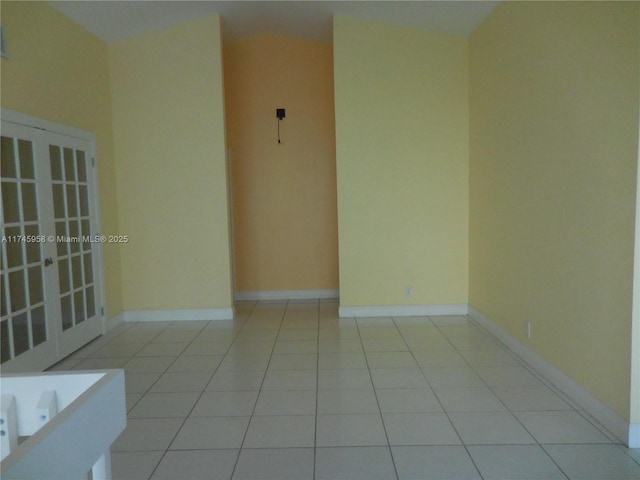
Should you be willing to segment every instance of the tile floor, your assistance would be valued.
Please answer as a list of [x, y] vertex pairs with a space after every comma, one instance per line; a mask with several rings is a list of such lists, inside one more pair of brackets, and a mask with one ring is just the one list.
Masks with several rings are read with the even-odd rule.
[[552, 389], [465, 316], [338, 319], [336, 301], [319, 301], [238, 303], [234, 321], [124, 323], [55, 366], [54, 370], [69, 369], [124, 368], [126, 375], [128, 426], [111, 450], [114, 479], [280, 479], [437, 479], [640, 480], [640, 451], [627, 449], [559, 393]]

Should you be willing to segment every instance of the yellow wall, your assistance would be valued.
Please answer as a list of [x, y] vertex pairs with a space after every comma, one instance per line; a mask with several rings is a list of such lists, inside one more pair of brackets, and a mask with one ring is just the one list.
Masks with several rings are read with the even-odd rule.
[[[23, 2], [1, 1], [2, 22], [8, 46], [8, 59], [1, 59], [1, 103], [3, 107], [37, 117], [96, 133], [96, 143], [102, 230], [103, 234], [119, 234], [118, 222], [115, 204], [116, 190], [111, 123], [111, 109], [109, 93], [107, 49], [106, 44], [43, 2]], [[120, 253], [117, 245], [104, 244], [103, 249], [105, 273], [105, 284], [108, 316], [114, 316], [122, 310]]]
[[[259, 35], [225, 45], [225, 89], [228, 145], [231, 150], [236, 288], [241, 291], [311, 289], [338, 289], [337, 224], [332, 50], [330, 44], [275, 35]], [[282, 142], [278, 146], [276, 108], [286, 108], [286, 117], [280, 125]]]
[[[340, 277], [341, 306], [423, 304], [458, 304], [467, 302], [468, 214], [468, 72], [467, 39], [449, 35], [337, 16], [334, 20], [334, 50]], [[405, 286], [413, 286], [413, 296], [405, 296]]]
[[222, 72], [222, 58], [219, 17], [214, 15], [109, 45], [109, 56], [118, 193], [117, 200], [121, 234], [130, 236], [130, 242], [122, 247], [123, 304], [125, 310], [148, 309], [228, 308], [231, 304]]
[[532, 322], [531, 348], [584, 387], [622, 416], [629, 419], [629, 385], [634, 216], [638, 138], [638, 47], [638, 2], [503, 2], [470, 39], [470, 303], [524, 343], [524, 323]]

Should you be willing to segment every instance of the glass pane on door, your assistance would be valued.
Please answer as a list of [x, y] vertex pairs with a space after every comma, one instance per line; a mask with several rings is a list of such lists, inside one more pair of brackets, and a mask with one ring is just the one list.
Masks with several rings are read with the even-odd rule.
[[0, 337], [1, 363], [6, 362], [32, 349], [47, 340], [50, 334], [47, 329], [43, 269], [42, 241], [33, 146], [31, 141], [5, 136], [1, 136], [1, 156], [0, 184], [2, 203], [0, 210], [2, 217], [1, 227], [2, 233], [0, 272], [0, 294], [1, 300]]

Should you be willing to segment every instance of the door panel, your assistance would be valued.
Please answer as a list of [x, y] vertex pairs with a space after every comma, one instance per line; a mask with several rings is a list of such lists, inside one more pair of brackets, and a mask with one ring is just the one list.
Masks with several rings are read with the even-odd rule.
[[103, 318], [98, 305], [102, 305], [101, 264], [101, 246], [92, 242], [98, 231], [95, 169], [92, 162], [92, 145], [90, 141], [2, 121], [2, 249], [0, 274], [1, 286], [0, 348], [3, 371], [41, 370], [54, 363], [103, 332]]
[[41, 173], [35, 162], [35, 139], [25, 131], [19, 137], [13, 128], [3, 125], [1, 140], [1, 155], [2, 161], [0, 173], [2, 196], [2, 242], [0, 266], [1, 291], [0, 342], [2, 366], [3, 371], [25, 368], [32, 369], [43, 368], [55, 360], [56, 348], [53, 326], [46, 303], [43, 257], [43, 239], [42, 220], [38, 200], [38, 180]]
[[57, 298], [59, 304], [61, 333], [59, 337], [59, 351], [61, 355], [66, 355], [102, 332], [102, 318], [96, 307], [98, 290], [96, 286], [95, 268], [98, 257], [98, 249], [92, 241], [96, 238], [97, 230], [95, 195], [95, 185], [93, 181], [90, 148], [85, 142], [60, 136], [46, 138], [51, 176], [51, 192], [50, 201], [53, 206], [53, 216], [54, 226], [51, 234], [56, 236], [56, 259], [59, 288]]

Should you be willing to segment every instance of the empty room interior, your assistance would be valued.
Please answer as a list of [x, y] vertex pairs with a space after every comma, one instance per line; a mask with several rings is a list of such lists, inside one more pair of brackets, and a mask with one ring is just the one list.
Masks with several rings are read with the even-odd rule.
[[640, 2], [468, 2], [270, 2], [78, 2], [1, 1], [2, 53], [1, 65], [2, 147], [1, 367], [3, 374], [123, 369], [127, 427], [109, 449], [113, 479], [499, 479], [640, 480], [640, 219], [638, 212], [640, 117]]

